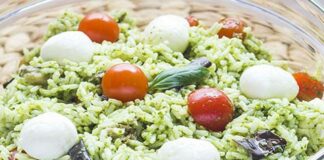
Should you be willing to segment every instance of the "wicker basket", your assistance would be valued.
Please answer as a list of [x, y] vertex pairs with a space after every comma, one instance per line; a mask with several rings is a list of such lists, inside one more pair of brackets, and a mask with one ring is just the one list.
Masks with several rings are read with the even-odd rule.
[[[231, 16], [237, 17], [237, 14], [227, 8], [223, 8], [215, 3], [212, 5], [203, 1], [185, 0], [162, 0], [158, 1], [144, 0], [112, 0], [108, 1], [94, 1], [82, 2], [82, 5], [76, 4], [64, 5], [64, 8], [46, 10], [46, 12], [36, 13], [31, 16], [22, 18], [12, 25], [0, 30], [0, 93], [3, 88], [4, 83], [11, 79], [11, 75], [17, 72], [19, 67], [23, 62], [22, 52], [24, 48], [30, 49], [36, 46], [40, 46], [43, 42], [43, 36], [47, 28], [48, 23], [52, 21], [61, 13], [66, 9], [83, 14], [95, 11], [108, 12], [121, 9], [126, 10], [137, 20], [137, 25], [142, 28], [152, 19], [160, 15], [167, 14], [174, 14], [182, 16], [192, 15], [199, 19], [206, 27], [223, 18]], [[252, 31], [256, 36], [264, 41], [264, 46], [268, 49], [275, 59], [279, 59], [289, 63], [291, 68], [298, 70], [306, 70], [311, 73], [315, 72], [315, 68], [322, 62], [323, 56], [319, 52], [324, 52], [317, 50], [306, 44], [301, 44], [286, 35], [291, 31], [281, 28], [281, 26], [260, 20], [249, 18], [252, 16], [243, 14], [239, 16], [247, 25], [252, 27]], [[0, 12], [12, 9], [29, 1], [25, 0], [5, 1], [0, 7]], [[324, 73], [319, 74], [324, 75]]]

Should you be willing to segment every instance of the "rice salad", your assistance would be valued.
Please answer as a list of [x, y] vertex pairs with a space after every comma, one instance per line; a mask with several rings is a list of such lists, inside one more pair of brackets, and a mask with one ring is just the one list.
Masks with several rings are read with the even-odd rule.
[[[223, 25], [216, 23], [208, 29], [200, 25], [189, 28], [188, 48], [184, 53], [173, 51], [166, 43], [152, 44], [146, 43], [144, 34], [126, 12], [113, 12], [112, 17], [118, 24], [120, 31], [117, 42], [104, 41], [100, 43], [94, 43], [94, 48], [92, 59], [88, 62], [76, 62], [64, 60], [64, 66], [56, 61], [44, 61], [40, 56], [41, 48], [25, 50], [25, 63], [5, 90], [0, 96], [0, 159], [9, 159], [14, 155], [17, 160], [34, 159], [24, 151], [20, 143], [20, 136], [23, 126], [32, 118], [47, 112], [55, 112], [66, 117], [73, 122], [77, 130], [79, 140], [82, 140], [92, 160], [150, 160], [157, 159], [157, 151], [167, 142], [181, 138], [190, 138], [203, 140], [211, 143], [218, 151], [221, 159], [251, 159], [250, 153], [236, 142], [252, 136], [259, 131], [267, 130], [272, 132], [285, 140], [287, 144], [282, 152], [277, 152], [267, 155], [263, 159], [308, 159], [310, 155], [320, 150], [324, 145], [324, 102], [319, 97], [309, 101], [303, 101], [298, 99], [278, 98], [259, 99], [246, 97], [240, 90], [240, 78], [244, 70], [255, 65], [274, 64], [269, 53], [262, 46], [262, 42], [254, 37], [248, 27], [244, 28], [245, 36], [244, 40], [237, 38], [218, 37], [217, 34]], [[101, 80], [105, 71], [116, 64], [125, 63], [133, 64], [140, 67], [150, 83], [161, 72], [190, 64], [192, 60], [201, 57], [205, 57], [211, 62], [211, 66], [207, 68], [210, 76], [196, 83], [162, 91], [149, 91], [143, 99], [125, 102], [112, 98], [102, 97]], [[188, 110], [188, 95], [197, 89], [206, 87], [215, 88], [223, 91], [233, 104], [234, 114], [233, 120], [227, 124], [225, 130], [221, 132], [212, 131], [196, 123]], [[45, 36], [46, 40], [62, 32], [77, 30], [83, 15], [67, 12], [51, 23]], [[67, 154], [59, 159], [66, 160], [71, 159]], [[282, 66], [285, 70], [292, 72], [289, 68]]]

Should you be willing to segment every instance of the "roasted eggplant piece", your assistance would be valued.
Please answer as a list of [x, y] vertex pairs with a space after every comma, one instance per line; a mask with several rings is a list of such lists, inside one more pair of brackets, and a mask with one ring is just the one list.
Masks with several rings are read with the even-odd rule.
[[206, 57], [203, 57], [196, 59], [191, 62], [190, 65], [197, 65], [195, 64], [200, 65], [204, 67], [209, 68], [212, 64]]
[[85, 146], [83, 141], [81, 140], [80, 142], [76, 144], [69, 150], [68, 155], [70, 156], [71, 160], [91, 160], [91, 159], [87, 150]]
[[287, 143], [285, 139], [282, 138], [270, 131], [261, 131], [254, 134], [254, 138], [249, 138], [241, 140], [236, 141], [236, 143], [237, 143], [247, 150], [251, 155], [253, 160], [259, 160], [273, 153], [283, 152]]

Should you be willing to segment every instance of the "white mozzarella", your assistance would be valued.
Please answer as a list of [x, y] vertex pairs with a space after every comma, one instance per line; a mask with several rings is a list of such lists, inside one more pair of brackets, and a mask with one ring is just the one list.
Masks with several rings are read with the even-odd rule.
[[240, 89], [243, 94], [250, 98], [264, 99], [275, 98], [286, 98], [290, 100], [294, 99], [297, 96], [299, 89], [298, 85], [293, 76], [288, 72], [278, 67], [270, 65], [263, 64], [261, 65], [256, 65], [245, 70], [242, 75], [240, 79]]
[[93, 44], [89, 37], [82, 32], [78, 31], [69, 31], [67, 32], [63, 32], [52, 37], [45, 42], [41, 49], [41, 51], [40, 56], [46, 61], [56, 61], [60, 64], [63, 64], [64, 59], [79, 63], [80, 62], [86, 62], [90, 61], [93, 55]]
[[51, 112], [49, 112], [40, 115], [29, 120], [25, 123], [22, 129], [20, 134], [19, 143], [23, 150], [27, 152], [27, 154], [37, 159], [46, 160], [51, 160], [56, 159], [66, 154], [71, 147], [77, 143], [78, 139], [77, 130], [73, 123], [67, 118], [59, 114]]
[[147, 25], [149, 26], [146, 27], [144, 32], [145, 36], [147, 42], [152, 44], [154, 45], [162, 43], [164, 43], [170, 48], [174, 51], [180, 52], [184, 52], [188, 46], [189, 42], [189, 23], [184, 18], [174, 15], [165, 15], [156, 18]]
[[157, 153], [159, 160], [220, 160], [220, 155], [217, 149], [209, 142], [208, 141], [189, 138], [181, 138], [176, 140], [167, 142], [159, 149]]

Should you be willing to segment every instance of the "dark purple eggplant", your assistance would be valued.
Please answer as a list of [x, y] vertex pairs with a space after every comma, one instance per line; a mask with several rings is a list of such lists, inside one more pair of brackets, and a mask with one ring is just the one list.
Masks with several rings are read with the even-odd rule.
[[197, 59], [196, 59], [192, 61], [189, 65], [200, 65], [204, 67], [209, 68], [212, 64], [206, 57], [202, 57]]
[[237, 140], [236, 143], [237, 143], [247, 150], [251, 155], [253, 160], [259, 160], [273, 153], [283, 152], [287, 143], [286, 140], [273, 133], [270, 131], [262, 131], [255, 133], [253, 138], [248, 138], [241, 140]]
[[91, 159], [87, 150], [82, 140], [80, 141], [76, 144], [68, 151], [68, 155], [70, 156], [71, 160], [91, 160]]
[[101, 95], [100, 98], [105, 101], [108, 101], [109, 99], [107, 96], [103, 95]]

